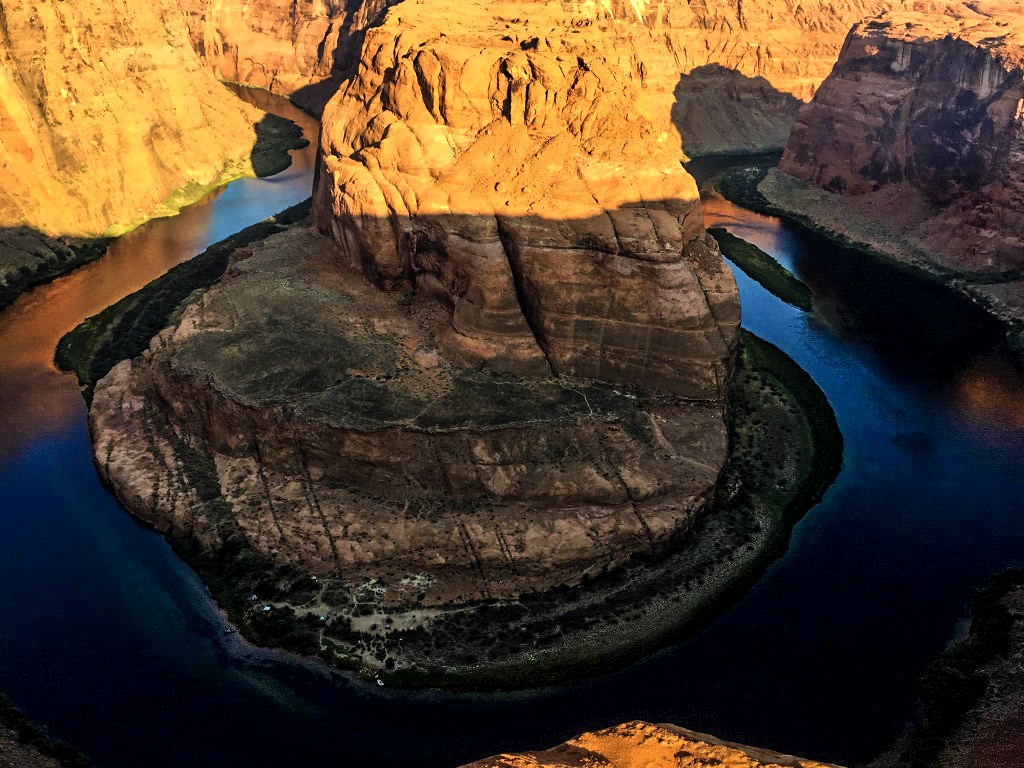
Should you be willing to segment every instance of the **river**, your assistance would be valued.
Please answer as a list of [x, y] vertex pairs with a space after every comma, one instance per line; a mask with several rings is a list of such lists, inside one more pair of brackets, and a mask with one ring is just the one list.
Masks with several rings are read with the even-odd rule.
[[[813, 375], [834, 405], [847, 445], [842, 473], [824, 498], [798, 525], [786, 555], [772, 566], [751, 592], [693, 639], [607, 677], [540, 692], [484, 696], [381, 690], [222, 635], [223, 620], [196, 578], [158, 535], [135, 523], [101, 484], [91, 464], [83, 403], [73, 378], [53, 370], [52, 351], [63, 332], [210, 244], [309, 195], [314, 148], [295, 152], [291, 169], [271, 179], [238, 181], [172, 219], [157, 220], [118, 240], [103, 259], [24, 295], [0, 317], [0, 687], [28, 714], [105, 766], [310, 765], [451, 766], [498, 751], [549, 746], [577, 732], [635, 718], [679, 724], [726, 738], [824, 759], [854, 761], [883, 749], [913, 711], [915, 678], [962, 624], [974, 589], [999, 568], [1024, 561], [1024, 380], [999, 341], [999, 329], [978, 310], [946, 292], [722, 201], [708, 201], [707, 218], [760, 245], [807, 282], [815, 293], [816, 313], [806, 314], [784, 304], [738, 273], [746, 327], [780, 346]], [[278, 99], [250, 92], [261, 105], [299, 121], [313, 140], [317, 125]]]

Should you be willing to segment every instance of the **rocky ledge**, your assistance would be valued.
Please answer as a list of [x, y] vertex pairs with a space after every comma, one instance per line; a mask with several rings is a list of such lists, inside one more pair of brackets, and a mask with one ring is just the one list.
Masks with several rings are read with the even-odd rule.
[[470, 764], [464, 768], [615, 768], [630, 768], [642, 766], [661, 766], [665, 768], [694, 768], [712, 765], [724, 768], [838, 768], [829, 764], [732, 743], [672, 725], [631, 722], [594, 732], [585, 733], [549, 750], [499, 755]]

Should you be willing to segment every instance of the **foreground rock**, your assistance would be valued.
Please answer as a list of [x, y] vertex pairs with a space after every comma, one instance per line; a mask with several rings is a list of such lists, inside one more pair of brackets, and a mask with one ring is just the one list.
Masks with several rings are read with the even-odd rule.
[[610, 768], [638, 768], [642, 766], [657, 766], [661, 768], [694, 768], [711, 765], [727, 768], [837, 768], [828, 764], [722, 741], [710, 736], [667, 724], [656, 725], [640, 722], [632, 722], [599, 731], [583, 734], [547, 751], [499, 755], [470, 764], [464, 768], [589, 768], [599, 766]]
[[174, 212], [216, 183], [253, 172], [249, 157], [256, 140], [254, 125], [264, 116], [232, 96], [201, 63], [190, 46], [178, 8], [171, 0], [103, 2], [96, 0], [48, 0], [44, 2], [4, 2], [0, 58], [0, 169], [5, 180], [0, 191], [0, 227], [27, 225], [45, 234], [89, 236], [121, 233], [155, 214]]
[[2, 694], [0, 694], [0, 768], [90, 768], [92, 764], [79, 752], [65, 743], [54, 741], [39, 727], [33, 723]]
[[897, 10], [856, 26], [833, 73], [798, 118], [778, 170], [760, 188], [770, 202], [917, 267], [960, 282], [962, 287], [1008, 320], [1024, 320], [1024, 114], [1024, 31], [1018, 3], [988, 0], [979, 3], [917, 4], [928, 11]]

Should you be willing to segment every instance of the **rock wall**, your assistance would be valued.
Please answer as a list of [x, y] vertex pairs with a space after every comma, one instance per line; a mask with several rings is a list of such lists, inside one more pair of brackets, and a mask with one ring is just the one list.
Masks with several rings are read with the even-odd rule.
[[[532, 6], [543, 15], [568, 11], [582, 24], [599, 27], [606, 39], [626, 47], [635, 67], [643, 68], [647, 87], [678, 103], [675, 118], [682, 129], [688, 154], [783, 147], [796, 109], [811, 96], [832, 67], [841, 44], [851, 25], [892, 5], [894, 0], [843, 0], [839, 2], [785, 2], [712, 0], [696, 3], [673, 0], [626, 2], [619, 0], [565, 0]], [[321, 0], [300, 4], [274, 0], [181, 0], [194, 46], [223, 78], [298, 96], [299, 104], [318, 112], [357, 60], [365, 31], [381, 22], [385, 11], [399, 0], [375, 0], [345, 4]], [[459, 7], [460, 16], [475, 11]]]
[[[4, 180], [0, 188], [0, 226], [25, 224], [50, 234], [91, 235], [121, 232], [141, 222], [166, 202], [181, 203], [225, 177], [252, 171], [247, 159], [255, 140], [254, 124], [262, 115], [237, 100], [206, 70], [190, 46], [179, 9], [171, 0], [100, 2], [96, 0], [5, 0], [0, 10], [0, 162]], [[173, 193], [184, 188], [184, 194], [169, 201]]]
[[823, 763], [722, 741], [713, 737], [666, 724], [655, 725], [641, 722], [632, 722], [590, 733], [585, 733], [549, 750], [543, 751], [499, 755], [473, 763], [464, 768], [582, 768], [601, 765], [610, 768], [635, 768], [657, 766], [668, 768], [694, 768], [711, 765], [729, 768], [837, 768]]
[[193, 46], [223, 79], [294, 96], [301, 105], [318, 112], [337, 86], [336, 80], [355, 62], [364, 30], [379, 21], [384, 10], [398, 0], [369, 0], [353, 3], [343, 3], [332, 0], [313, 0], [299, 4], [288, 0], [233, 0], [180, 0]]
[[799, 113], [779, 170], [841, 196], [871, 213], [871, 200], [878, 200], [876, 215], [898, 225], [948, 269], [993, 274], [1024, 267], [1024, 30], [1019, 3], [990, 0], [974, 3], [917, 3], [855, 26], [835, 69], [811, 103]]
[[449, 355], [523, 375], [559, 374], [632, 384], [705, 400], [722, 400], [736, 340], [739, 310], [735, 286], [714, 242], [705, 235], [696, 185], [680, 166], [680, 138], [670, 123], [663, 94], [647, 87], [646, 67], [632, 48], [617, 45], [586, 15], [540, 1], [526, 4], [464, 3], [458, 27], [448, 24], [448, 9], [437, 2], [393, 7], [381, 26], [368, 31], [357, 72], [325, 110], [314, 202], [314, 225], [338, 243], [345, 263], [382, 287], [410, 289], [434, 295], [451, 309], [438, 333]]

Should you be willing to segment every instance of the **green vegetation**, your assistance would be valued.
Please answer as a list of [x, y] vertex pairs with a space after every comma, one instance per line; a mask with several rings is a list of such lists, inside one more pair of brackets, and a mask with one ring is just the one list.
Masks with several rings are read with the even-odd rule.
[[55, 363], [59, 369], [76, 374], [89, 402], [93, 386], [119, 362], [136, 356], [146, 349], [152, 337], [167, 325], [186, 299], [195, 291], [209, 287], [223, 275], [232, 252], [281, 231], [309, 215], [311, 203], [307, 200], [209, 247], [204, 252], [172, 269], [146, 286], [86, 320], [63, 337], [56, 348]]
[[267, 113], [255, 126], [257, 140], [250, 157], [253, 171], [257, 177], [268, 177], [286, 170], [292, 163], [289, 150], [304, 148], [309, 145], [309, 141], [303, 138], [301, 127], [292, 121], [272, 113]]
[[53, 740], [38, 726], [27, 718], [6, 696], [0, 693], [0, 764], [4, 763], [2, 748], [4, 737], [12, 738], [19, 744], [33, 749], [42, 755], [56, 761], [65, 768], [91, 768], [91, 762], [75, 748], [63, 742]]
[[708, 233], [712, 235], [718, 243], [722, 253], [752, 279], [778, 298], [804, 311], [812, 311], [812, 295], [808, 286], [801, 281], [769, 255], [754, 245], [721, 228], [709, 228]]

